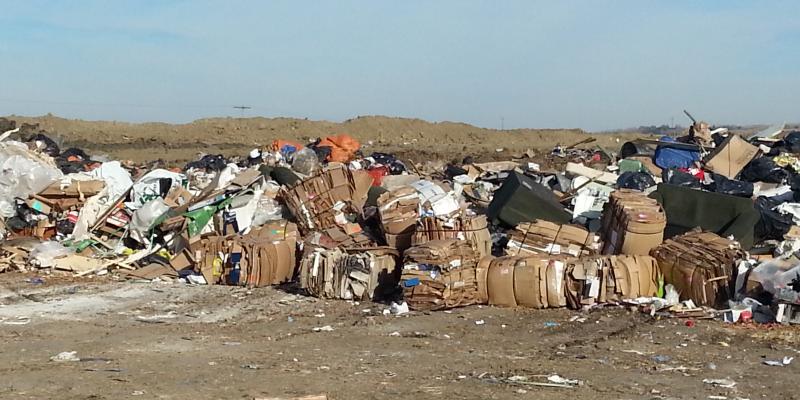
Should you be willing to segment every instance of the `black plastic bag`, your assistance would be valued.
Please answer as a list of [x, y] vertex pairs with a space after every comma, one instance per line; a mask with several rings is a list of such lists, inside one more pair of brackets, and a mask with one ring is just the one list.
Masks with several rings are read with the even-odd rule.
[[56, 157], [60, 154], [60, 149], [56, 142], [47, 136], [43, 134], [39, 133], [31, 137], [28, 141], [31, 142], [39, 142], [41, 143], [36, 145], [41, 149], [43, 153], [47, 154], [52, 157]]
[[642, 172], [637, 172], [629, 171], [621, 174], [617, 181], [617, 188], [632, 189], [643, 191], [650, 187], [655, 186], [656, 183], [650, 174]]
[[788, 181], [790, 178], [791, 174], [786, 170], [777, 165], [770, 157], [760, 157], [753, 160], [744, 167], [739, 176], [742, 181], [755, 182], [776, 183], [781, 184]]
[[70, 161], [58, 160], [57, 163], [58, 168], [65, 174], [84, 172], [86, 171], [86, 161], [73, 161], [75, 162]]
[[330, 157], [332, 153], [332, 148], [328, 146], [318, 146], [315, 144], [311, 145], [306, 146], [312, 149], [316, 154], [318, 159], [321, 163], [325, 163]]
[[702, 188], [702, 184], [697, 178], [690, 174], [676, 169], [664, 169], [662, 175], [662, 179], [665, 183], [678, 186], [700, 189]]
[[787, 152], [794, 153], [800, 153], [800, 131], [792, 131], [785, 136], [783, 140], [783, 147]]
[[406, 171], [406, 166], [392, 154], [377, 152], [375, 152], [370, 156], [374, 159], [376, 163], [381, 164], [389, 168], [389, 173], [392, 175], [397, 175], [401, 174]]
[[449, 164], [445, 167], [445, 176], [450, 179], [451, 179], [456, 176], [463, 175], [467, 174], [467, 170], [455, 165]]
[[783, 240], [783, 236], [788, 232], [793, 224], [793, 219], [791, 214], [782, 214], [772, 209], [782, 203], [782, 202], [775, 199], [761, 196], [756, 199], [754, 206], [760, 214], [760, 218], [754, 229], [755, 236], [758, 241], [773, 239], [774, 240]]
[[220, 171], [226, 167], [227, 163], [226, 159], [220, 154], [215, 155], [205, 155], [199, 160], [187, 163], [184, 168], [185, 171], [191, 168], [200, 169], [204, 169], [208, 171]]
[[716, 174], [712, 174], [713, 181], [707, 188], [708, 190], [719, 193], [749, 198], [753, 196], [754, 188], [754, 184], [751, 182], [746, 182], [729, 179], [722, 175]]
[[86, 152], [81, 149], [72, 147], [64, 151], [60, 154], [59, 158], [65, 160], [71, 157], [77, 157], [83, 160], [89, 160], [90, 156]]

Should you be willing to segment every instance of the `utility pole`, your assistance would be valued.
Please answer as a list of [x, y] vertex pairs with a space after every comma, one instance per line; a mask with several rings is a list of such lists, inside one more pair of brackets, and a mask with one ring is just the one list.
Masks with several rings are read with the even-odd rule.
[[253, 107], [249, 106], [240, 105], [238, 106], [233, 106], [234, 109], [239, 109], [241, 112], [241, 116], [243, 119], [245, 110], [248, 110], [252, 108]]
[[499, 130], [504, 131], [504, 118], [505, 117], [501, 116], [501, 129]]

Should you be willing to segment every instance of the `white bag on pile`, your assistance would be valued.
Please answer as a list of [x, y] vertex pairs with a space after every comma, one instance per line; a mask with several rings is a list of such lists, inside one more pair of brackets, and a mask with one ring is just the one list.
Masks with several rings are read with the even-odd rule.
[[134, 210], [138, 209], [146, 203], [156, 197], [160, 197], [160, 186], [159, 181], [166, 178], [171, 180], [171, 184], [170, 188], [174, 188], [181, 185], [186, 179], [185, 175], [162, 169], [156, 169], [147, 173], [134, 184], [131, 193], [132, 201], [125, 204], [128, 208]]
[[92, 178], [104, 181], [106, 186], [101, 192], [89, 198], [85, 203], [79, 214], [78, 220], [71, 235], [75, 240], [81, 240], [90, 238], [89, 230], [92, 225], [97, 222], [98, 218], [106, 212], [120, 197], [124, 195], [133, 184], [131, 177], [128, 171], [124, 169], [118, 161], [105, 162], [99, 167], [88, 173]]
[[146, 203], [140, 208], [133, 213], [129, 227], [131, 238], [141, 243], [148, 245], [149, 243], [148, 233], [150, 228], [157, 219], [170, 210], [170, 207], [166, 204], [162, 198], [158, 197]]
[[54, 182], [61, 178], [63, 174], [55, 165], [49, 156], [36, 154], [30, 151], [25, 144], [14, 141], [0, 142], [0, 216], [8, 218], [15, 215], [15, 198], [26, 198], [41, 191]]
[[73, 253], [73, 251], [57, 242], [53, 241], [44, 241], [34, 246], [29, 254], [29, 260], [34, 264], [42, 268], [46, 268], [52, 266], [56, 258], [66, 256]]
[[114, 201], [120, 198], [133, 184], [130, 173], [122, 167], [119, 161], [104, 162], [97, 168], [91, 171], [89, 174], [92, 178], [103, 180], [107, 188], [106, 195]]

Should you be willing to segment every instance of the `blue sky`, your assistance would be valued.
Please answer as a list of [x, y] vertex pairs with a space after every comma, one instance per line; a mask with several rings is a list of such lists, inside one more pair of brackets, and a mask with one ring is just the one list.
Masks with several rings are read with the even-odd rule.
[[202, 0], [60, 1], [5, 2], [0, 19], [0, 114], [40, 115], [49, 112], [65, 117], [103, 120], [187, 122], [200, 117], [240, 115], [232, 105], [253, 106], [245, 115], [306, 117], [339, 121], [360, 115], [384, 115], [465, 122], [499, 129], [502, 118], [506, 127], [576, 127], [595, 130], [686, 121], [680, 110], [685, 108], [709, 122], [739, 124], [800, 121], [797, 99], [800, 83], [800, 1], [478, 1], [462, 0], [444, 1], [206, 1]]

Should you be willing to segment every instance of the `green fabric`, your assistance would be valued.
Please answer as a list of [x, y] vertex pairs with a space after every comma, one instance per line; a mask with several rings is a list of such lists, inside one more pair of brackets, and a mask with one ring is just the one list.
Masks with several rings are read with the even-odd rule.
[[665, 230], [665, 238], [679, 235], [697, 227], [713, 232], [724, 237], [733, 236], [742, 246], [746, 250], [751, 248], [754, 243], [754, 227], [759, 220], [760, 216], [751, 199], [704, 191], [662, 183], [650, 196], [658, 201], [664, 209], [667, 217], [667, 226]]
[[618, 162], [617, 165], [619, 168], [619, 173], [630, 172], [642, 172], [649, 173], [648, 169], [643, 165], [641, 161], [624, 159]]
[[197, 235], [204, 228], [217, 212], [227, 207], [233, 201], [234, 197], [229, 197], [219, 203], [201, 208], [200, 209], [184, 213], [183, 216], [187, 218], [189, 222], [187, 225], [187, 230], [190, 237]]

